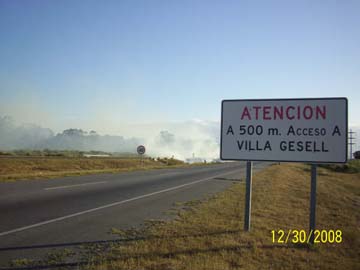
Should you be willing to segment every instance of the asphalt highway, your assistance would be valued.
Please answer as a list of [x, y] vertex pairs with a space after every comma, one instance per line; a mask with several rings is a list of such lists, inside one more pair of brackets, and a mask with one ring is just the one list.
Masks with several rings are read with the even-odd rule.
[[[110, 233], [112, 228], [128, 229], [134, 227], [141, 227], [147, 219], [166, 219], [171, 218], [167, 211], [174, 207], [175, 203], [202, 199], [210, 195], [223, 190], [235, 182], [245, 178], [245, 162], [232, 162], [217, 165], [170, 169], [163, 169], [112, 174], [103, 174], [62, 178], [46, 180], [31, 180], [6, 183], [0, 183], [0, 267], [8, 266], [9, 261], [18, 258], [39, 259], [51, 250], [72, 247], [90, 242], [94, 243], [115, 240], [118, 236]], [[268, 163], [255, 163], [254, 170], [258, 170], [266, 167]]]

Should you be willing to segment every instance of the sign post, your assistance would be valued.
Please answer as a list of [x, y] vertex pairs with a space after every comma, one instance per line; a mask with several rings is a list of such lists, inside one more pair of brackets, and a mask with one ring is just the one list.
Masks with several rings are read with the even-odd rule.
[[316, 163], [347, 163], [347, 153], [348, 117], [347, 113], [348, 103], [347, 98], [306, 98], [304, 99], [270, 99], [236, 100], [223, 100], [221, 114], [221, 130], [220, 159], [225, 160], [240, 160], [247, 161], [245, 213], [244, 226], [245, 231], [250, 231], [251, 209], [251, 177], [252, 161], [303, 162], [312, 163], [311, 176], [310, 221], [310, 232], [315, 229], [316, 213]]
[[146, 150], [145, 147], [146, 146], [140, 145], [137, 147], [137, 152], [140, 156], [140, 163], [142, 167], [143, 165], [143, 156]]
[[311, 167], [311, 186], [310, 205], [310, 222], [309, 227], [311, 236], [310, 237], [310, 243], [313, 244], [314, 244], [314, 234], [316, 223], [316, 198], [317, 178], [317, 166], [316, 164], [312, 164]]
[[252, 163], [251, 161], [247, 161], [246, 172], [246, 188], [245, 207], [244, 230], [246, 231], [250, 231], [251, 217], [250, 212], [251, 214], [251, 203], [252, 183]]

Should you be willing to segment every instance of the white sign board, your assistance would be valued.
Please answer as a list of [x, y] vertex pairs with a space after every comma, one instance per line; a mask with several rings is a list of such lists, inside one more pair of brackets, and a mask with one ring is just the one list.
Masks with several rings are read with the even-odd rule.
[[223, 100], [222, 103], [220, 156], [222, 160], [280, 161], [324, 163], [345, 163], [347, 159], [347, 98], [310, 98], [308, 99], [274, 99], [252, 100]]

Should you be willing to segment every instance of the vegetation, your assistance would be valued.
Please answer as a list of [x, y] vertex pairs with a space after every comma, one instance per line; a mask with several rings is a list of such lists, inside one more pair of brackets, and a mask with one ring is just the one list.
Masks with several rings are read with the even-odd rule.
[[[64, 150], [52, 150], [48, 149], [40, 150], [24, 149], [20, 149], [22, 150], [4, 151], [0, 151], [0, 156], [25, 157], [77, 157], [82, 157], [86, 154], [100, 155], [104, 155], [105, 154], [111, 156], [119, 156], [120, 154], [115, 153], [111, 153], [100, 151], [86, 151]], [[131, 156], [135, 156], [135, 154], [127, 154], [124, 156], [128, 157]]]
[[35, 157], [27, 158], [21, 157], [17, 158], [9, 157], [0, 158], [0, 180], [30, 179], [39, 178], [48, 178], [64, 176], [89, 174], [100, 173], [112, 173], [140, 169], [146, 169], [164, 167], [164, 165], [158, 162], [148, 159], [144, 159], [141, 163], [139, 159], [113, 158], [105, 158], [63, 157], [59, 157], [54, 156], [50, 157]]
[[318, 186], [317, 229], [340, 229], [343, 234], [342, 243], [318, 244], [314, 246], [272, 243], [271, 230], [308, 229], [310, 178], [308, 166], [299, 164], [282, 164], [273, 166], [255, 175], [253, 183], [252, 228], [250, 233], [243, 232], [244, 188], [243, 183], [234, 185], [226, 191], [204, 202], [184, 206], [175, 220], [168, 222], [153, 222], [143, 231], [117, 231], [124, 243], [113, 247], [110, 252], [90, 257], [85, 268], [102, 269], [242, 269], [360, 269], [358, 257], [360, 248], [360, 233], [358, 229], [360, 214], [358, 210], [360, 194], [359, 174], [351, 174], [335, 172], [326, 168], [319, 168]]
[[360, 173], [360, 159], [353, 159], [355, 160], [350, 160], [348, 163], [344, 164], [321, 164], [320, 167], [326, 168], [333, 171], [337, 172], [350, 173]]
[[[138, 154], [130, 153], [111, 153], [100, 151], [91, 151], [53, 150], [46, 149], [42, 150], [28, 150], [0, 151], [0, 181], [10, 181], [20, 179], [51, 178], [56, 177], [101, 173], [115, 173], [125, 171], [166, 168], [169, 167], [180, 167], [205, 165], [205, 163], [201, 163], [188, 164], [173, 157], [169, 158], [165, 157], [152, 158], [145, 155], [140, 159]], [[217, 163], [206, 163], [208, 166]]]
[[[7, 181], [19, 179], [50, 178], [55, 177], [101, 173], [113, 173], [125, 171], [150, 169], [161, 168], [165, 168], [169, 166], [189, 166], [182, 161], [172, 158], [151, 158], [144, 156], [141, 160], [138, 155], [133, 154], [109, 153], [97, 151], [84, 152], [76, 151], [51, 151], [46, 149], [42, 151], [32, 150], [22, 150], [0, 153], [0, 181]], [[90, 157], [85, 157], [85, 155], [94, 155]], [[103, 155], [102, 158], [96, 155]]]
[[360, 233], [358, 229], [360, 189], [359, 174], [338, 172], [328, 168], [318, 168], [317, 209], [317, 228], [321, 230], [342, 230], [342, 243], [329, 243], [312, 245], [302, 244], [285, 244], [273, 243], [271, 230], [308, 230], [309, 206], [310, 176], [308, 164], [284, 164], [271, 166], [255, 175], [253, 181], [252, 216], [251, 232], [243, 232], [244, 200], [244, 182], [235, 184], [227, 190], [203, 202], [198, 201], [182, 204], [175, 219], [171, 221], [148, 221], [143, 229], [115, 230], [112, 231], [119, 236], [119, 240], [106, 245], [99, 244], [84, 246], [79, 263], [65, 263], [71, 259], [80, 257], [68, 250], [48, 254], [43, 260], [35, 261], [24, 259], [13, 260], [12, 267], [27, 267], [50, 266], [57, 269], [64, 269], [68, 266], [76, 266], [80, 269], [108, 270], [117, 269], [157, 269], [161, 270], [182, 269], [293, 269], [360, 269], [358, 257], [360, 248]]
[[166, 158], [158, 158], [156, 159], [157, 161], [167, 165], [170, 166], [179, 165], [183, 165], [184, 163], [183, 161], [176, 159], [175, 160], [172, 156], [172, 158], [168, 158], [164, 157]]

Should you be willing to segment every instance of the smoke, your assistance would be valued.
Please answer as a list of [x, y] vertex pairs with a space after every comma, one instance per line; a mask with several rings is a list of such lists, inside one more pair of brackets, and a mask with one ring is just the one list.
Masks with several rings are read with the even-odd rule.
[[[18, 124], [9, 116], [0, 117], [0, 150], [32, 149], [37, 150], [43, 149], [60, 150], [99, 151], [136, 153], [137, 146], [141, 144], [145, 145], [146, 149], [146, 154], [153, 157], [173, 157], [179, 159], [184, 160], [193, 156], [208, 160], [219, 158], [219, 136], [220, 132], [219, 127], [219, 122], [214, 121], [194, 120], [184, 122], [170, 123], [145, 124], [128, 127], [123, 127], [124, 133], [128, 133], [127, 137], [116, 135], [100, 135], [95, 130], [86, 131], [75, 128], [67, 129], [57, 134], [48, 128], [44, 128], [35, 124]], [[352, 126], [354, 140], [353, 152], [360, 150], [358, 140], [360, 133], [360, 126]], [[128, 136], [133, 133], [136, 136]]]
[[6, 116], [4, 117], [0, 117], [0, 150], [33, 149], [69, 150], [89, 151], [94, 150], [98, 151], [119, 152], [133, 152], [136, 147], [139, 143], [139, 139], [134, 138], [126, 139], [121, 136], [110, 136], [108, 135], [102, 136], [93, 131], [87, 132], [80, 129], [68, 129], [55, 135], [53, 131], [47, 128], [43, 128], [33, 124], [27, 124], [17, 125], [11, 117]]
[[38, 146], [39, 148], [58, 149], [89, 151], [93, 150], [97, 151], [116, 152], [133, 152], [136, 147], [140, 142], [140, 140], [136, 138], [125, 139], [124, 137], [120, 136], [100, 135], [95, 132], [97, 131], [90, 131], [89, 133], [80, 129], [68, 129], [60, 133], [55, 136], [48, 139]]
[[20, 125], [16, 125], [14, 120], [10, 116], [0, 117], [0, 150], [27, 149], [35, 149], [38, 145], [54, 136], [54, 133], [49, 129], [45, 128], [32, 124]]
[[178, 158], [183, 160], [193, 156], [202, 158], [208, 160], [219, 158], [219, 123], [215, 121], [206, 121], [194, 120], [180, 123], [165, 123], [158, 125], [167, 129], [162, 130], [151, 139], [152, 135], [146, 142], [148, 146], [148, 154], [155, 156], [165, 156]]
[[[34, 124], [17, 124], [10, 116], [0, 117], [0, 150], [32, 149], [37, 150], [41, 149], [62, 150], [96, 151], [117, 152], [126, 152], [135, 153], [137, 145], [144, 144], [146, 148], [146, 154], [155, 157], [173, 157], [184, 160], [194, 155], [209, 160], [219, 157], [219, 123], [214, 121], [209, 121], [195, 120], [177, 123], [147, 124], [147, 126], [134, 127], [133, 134], [139, 135], [139, 130], [144, 130], [141, 136], [136, 137], [134, 136], [127, 137], [115, 135], [100, 135], [95, 130], [86, 131], [75, 128], [67, 129], [55, 135], [51, 129], [41, 127]], [[127, 133], [131, 133], [131, 128], [127, 128]]]
[[171, 132], [165, 131], [160, 131], [160, 133], [158, 137], [156, 138], [158, 146], [170, 146], [174, 145], [175, 141], [175, 135], [170, 133]]

